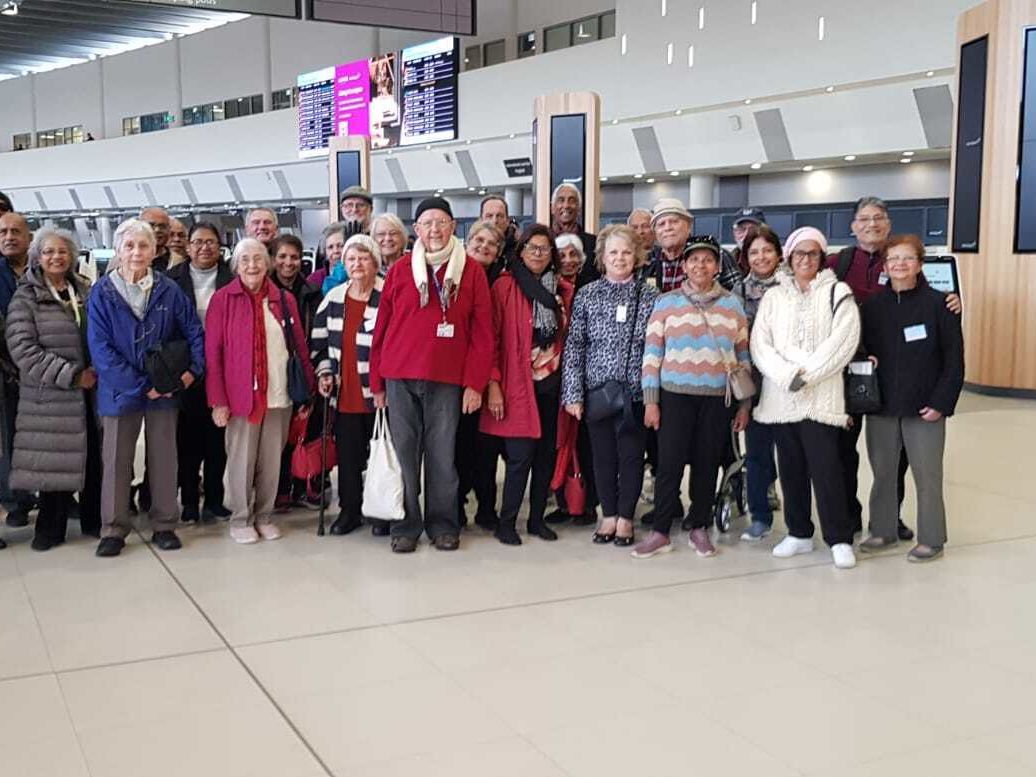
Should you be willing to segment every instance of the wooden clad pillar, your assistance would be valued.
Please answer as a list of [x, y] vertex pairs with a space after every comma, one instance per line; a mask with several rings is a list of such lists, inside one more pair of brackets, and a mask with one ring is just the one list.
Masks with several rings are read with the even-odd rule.
[[338, 221], [340, 217], [339, 203], [342, 192], [350, 186], [359, 185], [371, 191], [370, 160], [370, 142], [367, 136], [334, 136], [329, 139], [328, 171], [329, 175], [329, 209], [331, 221]]
[[[1024, 79], [1026, 28], [1036, 26], [1036, 0], [990, 0], [962, 14], [958, 22], [958, 105], [954, 120], [953, 187], [951, 195], [951, 245], [958, 258], [965, 306], [966, 382], [972, 389], [1036, 396], [1036, 253], [1020, 253], [1016, 243], [1017, 219], [1036, 220], [1036, 212], [1017, 214], [1021, 116]], [[966, 82], [978, 71], [971, 55], [986, 53], [984, 120], [976, 120], [977, 91]], [[1030, 116], [1036, 117], [1036, 104], [1025, 107]], [[1029, 58], [1036, 57], [1036, 47], [1030, 46]]]
[[535, 130], [533, 135], [535, 172], [534, 179], [535, 215], [537, 222], [550, 224], [550, 195], [561, 182], [571, 182], [579, 188], [583, 197], [583, 215], [581, 220], [585, 231], [596, 234], [599, 225], [600, 205], [599, 179], [600, 175], [600, 96], [591, 92], [566, 92], [537, 97], [534, 103]]

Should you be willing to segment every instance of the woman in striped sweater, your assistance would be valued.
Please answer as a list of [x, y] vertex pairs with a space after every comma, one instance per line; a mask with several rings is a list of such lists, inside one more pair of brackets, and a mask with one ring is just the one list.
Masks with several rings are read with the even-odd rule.
[[[645, 344], [642, 382], [645, 405], [645, 425], [658, 431], [658, 463], [653, 531], [631, 554], [636, 558], [647, 558], [672, 550], [669, 533], [673, 520], [681, 515], [679, 491], [685, 465], [690, 463], [693, 499], [689, 543], [701, 557], [716, 554], [708, 529], [714, 501], [717, 475], [731, 431], [731, 409], [728, 405], [727, 372], [732, 366], [749, 364], [748, 325], [741, 300], [716, 282], [722, 256], [718, 243], [710, 236], [691, 237], [683, 267], [687, 277], [678, 288], [659, 297], [649, 321]], [[732, 428], [739, 433], [748, 425], [750, 400], [745, 399], [737, 409]]]
[[[338, 456], [338, 468], [340, 513], [329, 529], [332, 535], [346, 535], [362, 524], [362, 473], [366, 466], [375, 414], [372, 394], [369, 385], [369, 355], [383, 283], [379, 274], [381, 255], [377, 243], [367, 235], [351, 236], [345, 245], [343, 262], [348, 273], [348, 282], [331, 289], [317, 310], [311, 338], [319, 391], [324, 397], [335, 396], [335, 439]], [[372, 533], [377, 536], [388, 535], [388, 522], [371, 519]]]

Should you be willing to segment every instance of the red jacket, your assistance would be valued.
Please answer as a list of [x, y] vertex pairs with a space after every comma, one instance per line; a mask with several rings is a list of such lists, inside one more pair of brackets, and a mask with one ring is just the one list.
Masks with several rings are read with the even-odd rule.
[[437, 330], [442, 320], [442, 312], [433, 286], [430, 290], [429, 302], [421, 308], [419, 294], [413, 279], [409, 252], [389, 269], [381, 295], [371, 349], [370, 366], [370, 390], [375, 393], [384, 392], [384, 379], [403, 379], [424, 380], [472, 388], [482, 394], [489, 379], [493, 348], [491, 299], [486, 274], [475, 259], [467, 257], [456, 299], [451, 302], [446, 313], [447, 322], [454, 327], [452, 338], [438, 337]]
[[[229, 406], [232, 416], [248, 416], [252, 410], [255, 375], [252, 343], [254, 324], [252, 300], [238, 277], [229, 284], [215, 292], [210, 302], [205, 320], [206, 391], [209, 407]], [[314, 387], [314, 374], [307, 348], [305, 334], [294, 296], [285, 292], [288, 314], [292, 324], [294, 337], [310, 389]], [[281, 302], [281, 290], [268, 278], [266, 282], [270, 311], [279, 322], [284, 320]]]
[[[509, 272], [504, 272], [492, 287], [494, 337], [495, 349], [490, 379], [500, 383], [504, 397], [504, 417], [499, 421], [491, 415], [487, 406], [483, 407], [479, 427], [483, 433], [510, 438], [540, 438], [541, 428], [532, 376], [531, 354], [532, 350], [533, 306], [522, 292], [517, 282]], [[562, 303], [562, 324], [567, 325], [575, 289], [570, 282], [560, 278], [558, 288]], [[564, 325], [558, 332], [557, 342], [560, 355], [566, 333]]]

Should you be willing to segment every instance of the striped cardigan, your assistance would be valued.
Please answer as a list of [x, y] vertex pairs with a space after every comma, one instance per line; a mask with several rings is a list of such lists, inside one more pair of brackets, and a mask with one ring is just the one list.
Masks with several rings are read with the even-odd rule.
[[[338, 377], [342, 373], [340, 365], [346, 294], [353, 281], [349, 281], [330, 290], [318, 307], [314, 321], [311, 336], [312, 361], [316, 366], [316, 377], [330, 374]], [[363, 399], [368, 410], [374, 411], [373, 396], [369, 384], [369, 367], [371, 343], [377, 316], [377, 310], [384, 282], [380, 276], [375, 279], [375, 283], [363, 314], [363, 321], [355, 337], [357, 361], [357, 370], [360, 380]]]
[[710, 292], [689, 296], [686, 282], [680, 287], [657, 298], [647, 329], [643, 361], [642, 382], [645, 403], [658, 403], [661, 388], [672, 393], [714, 396], [726, 396], [727, 368], [737, 362], [749, 365], [749, 342], [747, 322], [741, 300], [716, 284]]

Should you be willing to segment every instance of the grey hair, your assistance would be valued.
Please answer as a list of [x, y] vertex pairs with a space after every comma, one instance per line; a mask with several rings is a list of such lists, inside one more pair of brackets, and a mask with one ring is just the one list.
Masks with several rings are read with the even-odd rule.
[[888, 214], [888, 207], [886, 202], [881, 198], [874, 196], [865, 196], [857, 200], [854, 209], [854, 218], [863, 208], [872, 206], [878, 208], [887, 216]]
[[337, 233], [342, 235], [344, 241], [347, 224], [341, 220], [330, 224], [322, 230], [321, 245], [326, 248], [326, 242], [328, 238]]
[[236, 274], [239, 261], [241, 256], [247, 251], [261, 251], [266, 257], [267, 265], [268, 269], [273, 269], [273, 262], [264, 243], [255, 238], [246, 237], [239, 241], [234, 247], [229, 264], [231, 271]]
[[560, 192], [564, 189], [571, 189], [575, 194], [580, 207], [583, 207], [583, 199], [582, 194], [579, 189], [574, 183], [568, 182], [563, 182], [554, 189], [551, 195], [551, 203], [555, 200]]
[[407, 233], [406, 228], [402, 221], [396, 215], [389, 213], [385, 213], [375, 216], [371, 221], [370, 231], [372, 235], [376, 232], [378, 223], [383, 221], [387, 223], [401, 235], [405, 245], [407, 237]]
[[646, 215], [650, 220], [652, 214], [649, 210], [642, 208], [634, 208], [629, 214], [626, 221], [627, 226], [628, 224], [629, 226], [633, 218], [638, 213]]
[[149, 242], [153, 249], [157, 249], [157, 242], [152, 228], [148, 222], [138, 218], [131, 218], [123, 221], [116, 229], [113, 238], [114, 249], [117, 257], [121, 251], [122, 244], [126, 237], [132, 234], [143, 235], [145, 239]]
[[586, 253], [580, 236], [570, 233], [566, 233], [557, 236], [554, 240], [556, 248], [559, 252], [565, 248], [570, 247], [574, 248], [582, 258], [583, 263], [586, 259]]
[[343, 250], [343, 263], [350, 248], [356, 248], [370, 254], [374, 261], [376, 268], [380, 270], [382, 263], [382, 257], [380, 249], [375, 240], [368, 235], [360, 233], [352, 236], [346, 241]]
[[252, 215], [258, 212], [264, 212], [269, 213], [276, 227], [279, 225], [277, 213], [271, 208], [263, 206], [265, 207], [258, 207], [250, 209], [247, 213], [245, 219], [245, 225], [251, 220]]
[[28, 267], [38, 266], [41, 256], [44, 242], [50, 239], [58, 239], [65, 243], [71, 257], [70, 271], [75, 272], [79, 249], [78, 243], [73, 233], [65, 229], [50, 227], [44, 227], [35, 233], [28, 250]]

